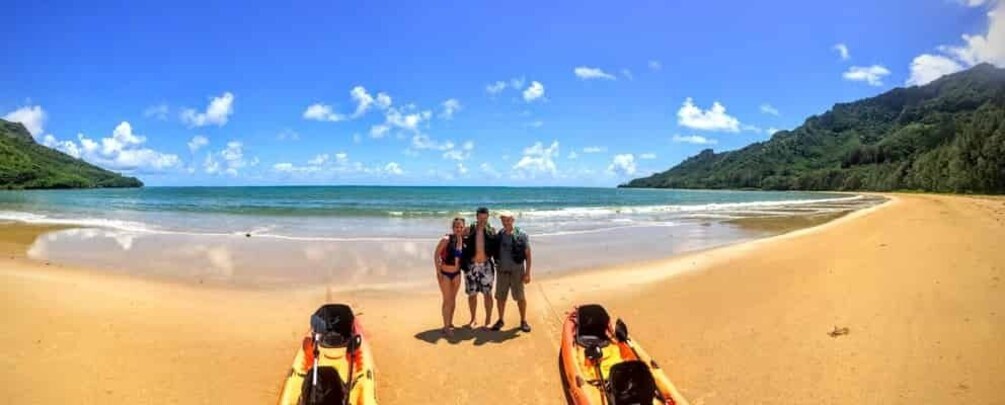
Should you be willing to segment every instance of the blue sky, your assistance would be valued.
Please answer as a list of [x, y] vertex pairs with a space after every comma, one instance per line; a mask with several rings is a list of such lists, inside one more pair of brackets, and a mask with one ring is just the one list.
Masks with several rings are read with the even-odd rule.
[[608, 186], [665, 169], [707, 147], [725, 151], [769, 138], [771, 129], [790, 129], [835, 104], [875, 95], [895, 87], [923, 83], [983, 61], [1005, 66], [1005, 23], [1001, 3], [994, 0], [847, 1], [830, 3], [798, 1], [636, 2], [497, 2], [483, 5], [422, 2], [298, 2], [248, 8], [244, 2], [97, 3], [26, 1], [14, 5], [16, 18], [0, 27], [7, 57], [0, 61], [0, 116], [26, 123], [37, 140], [108, 168], [137, 175], [150, 185], [346, 184], [470, 184]]

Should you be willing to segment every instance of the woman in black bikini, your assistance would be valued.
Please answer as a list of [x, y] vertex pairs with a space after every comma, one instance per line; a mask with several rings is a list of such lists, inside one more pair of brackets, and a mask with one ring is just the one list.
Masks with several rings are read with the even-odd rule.
[[434, 261], [436, 278], [443, 297], [442, 307], [443, 327], [444, 334], [451, 336], [453, 332], [453, 326], [452, 322], [456, 304], [456, 299], [461, 283], [461, 271], [464, 265], [464, 259], [463, 252], [465, 251], [464, 238], [467, 227], [463, 218], [453, 218], [452, 227], [453, 233], [441, 238], [434, 252]]

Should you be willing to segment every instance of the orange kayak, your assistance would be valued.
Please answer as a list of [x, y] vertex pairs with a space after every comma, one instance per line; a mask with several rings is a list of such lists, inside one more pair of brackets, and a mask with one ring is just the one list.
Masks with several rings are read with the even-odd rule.
[[633, 339], [628, 337], [627, 328], [620, 319], [613, 325], [606, 310], [601, 305], [585, 305], [574, 308], [564, 323], [560, 359], [564, 386], [569, 400], [576, 405], [666, 404], [682, 405], [687, 403], [652, 357]]
[[320, 307], [311, 317], [311, 328], [303, 339], [301, 347], [296, 354], [289, 374], [284, 385], [279, 403], [283, 405], [360, 404], [377, 404], [375, 389], [375, 372], [371, 350], [359, 319], [355, 317], [350, 306], [339, 304], [327, 304]]

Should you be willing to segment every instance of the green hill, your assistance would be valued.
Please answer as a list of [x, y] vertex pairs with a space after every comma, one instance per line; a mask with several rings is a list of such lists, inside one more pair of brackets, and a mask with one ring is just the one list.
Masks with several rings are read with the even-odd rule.
[[128, 187], [142, 187], [143, 183], [134, 177], [127, 177], [106, 170], [37, 143], [22, 124], [7, 121], [0, 119], [0, 188], [13, 189], [65, 188]]
[[803, 125], [790, 131], [779, 131], [767, 141], [752, 144], [739, 150], [717, 153], [707, 149], [664, 172], [633, 180], [621, 187], [798, 190], [916, 190], [942, 192], [1005, 193], [1005, 71], [983, 63], [965, 71], [943, 77], [925, 86], [895, 89], [875, 97], [850, 103], [838, 104], [822, 115], [808, 118]]

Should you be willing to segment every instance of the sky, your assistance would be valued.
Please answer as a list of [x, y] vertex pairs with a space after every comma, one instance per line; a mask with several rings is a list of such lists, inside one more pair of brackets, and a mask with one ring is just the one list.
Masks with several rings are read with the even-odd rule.
[[375, 2], [280, 2], [249, 7], [246, 2], [19, 2], [12, 5], [15, 17], [0, 27], [5, 56], [0, 62], [0, 117], [25, 124], [37, 141], [106, 168], [138, 177], [151, 186], [341, 184], [412, 185], [611, 186], [668, 168], [706, 148], [730, 150], [768, 139], [775, 130], [791, 129], [835, 104], [868, 97], [899, 87], [922, 84], [985, 61], [1005, 67], [1005, 0], [850, 0], [839, 2], [774, 1], [500, 2], [483, 3]]

